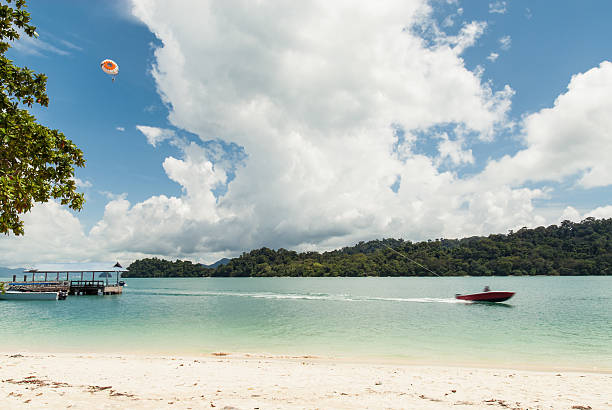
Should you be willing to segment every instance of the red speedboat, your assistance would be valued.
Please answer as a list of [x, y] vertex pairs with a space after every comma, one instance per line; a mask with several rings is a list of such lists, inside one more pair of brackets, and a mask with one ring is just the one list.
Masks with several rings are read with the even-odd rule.
[[456, 299], [478, 302], [502, 302], [507, 300], [511, 298], [516, 292], [498, 291], [490, 291], [487, 286], [484, 291], [480, 293], [470, 294], [465, 295], [457, 294], [455, 295]]

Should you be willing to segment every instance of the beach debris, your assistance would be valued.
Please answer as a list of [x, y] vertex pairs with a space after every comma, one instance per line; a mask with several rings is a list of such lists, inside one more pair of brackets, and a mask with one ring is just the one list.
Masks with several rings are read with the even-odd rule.
[[376, 380], [375, 385], [380, 385], [383, 383], [381, 381], [377, 381]]
[[44, 381], [37, 379], [33, 376], [29, 376], [21, 380], [7, 379], [2, 381], [6, 383], [17, 384], [21, 384], [34, 385], [38, 387], [40, 387], [48, 385], [48, 383]]
[[486, 405], [494, 405], [496, 404], [502, 407], [508, 408], [512, 407], [503, 400], [495, 399], [488, 399], [490, 400], [486, 400], [483, 402], [488, 404]]
[[119, 72], [119, 68], [117, 63], [110, 59], [104, 59], [100, 64], [101, 69], [106, 73], [110, 75], [112, 75], [112, 80], [114, 83], [115, 77]]
[[116, 390], [111, 389], [109, 393], [109, 396], [116, 397], [123, 396], [131, 398], [132, 398], [136, 397], [132, 394], [115, 391]]
[[88, 385], [88, 391], [93, 394], [93, 393], [102, 391], [107, 390], [112, 388], [112, 386], [99, 386], [95, 385], [95, 386], [90, 385], [89, 387]]
[[571, 409], [584, 410], [590, 410], [593, 408], [590, 406], [575, 405], [571, 407], [573, 408]]
[[427, 400], [434, 402], [441, 402], [442, 400], [434, 398], [429, 397], [422, 394], [418, 396], [418, 397], [422, 399]]
[[230, 353], [222, 352], [213, 352], [212, 355], [215, 356], [228, 356], [229, 354]]

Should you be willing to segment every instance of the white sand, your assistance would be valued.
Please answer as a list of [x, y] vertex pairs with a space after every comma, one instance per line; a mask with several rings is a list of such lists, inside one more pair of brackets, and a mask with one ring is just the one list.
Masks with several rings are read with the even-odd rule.
[[546, 372], [458, 367], [420, 366], [365, 363], [353, 363], [331, 359], [275, 357], [240, 355], [198, 357], [90, 354], [1, 353], [0, 358], [0, 409], [72, 408], [80, 409], [119, 408], [123, 409], [160, 408], [231, 408], [248, 409], [293, 408], [352, 409], [356, 408], [461, 409], [465, 408], [576, 409], [612, 409], [612, 374], [581, 372]]

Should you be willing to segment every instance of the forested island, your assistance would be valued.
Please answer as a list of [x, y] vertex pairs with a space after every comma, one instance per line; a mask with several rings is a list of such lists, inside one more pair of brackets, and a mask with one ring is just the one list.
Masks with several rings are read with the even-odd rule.
[[441, 276], [576, 275], [612, 275], [612, 219], [600, 219], [588, 218], [578, 224], [566, 220], [560, 224], [532, 229], [523, 228], [516, 232], [458, 239], [439, 239], [413, 243], [400, 239], [386, 239], [361, 242], [354, 246], [323, 253], [313, 252], [300, 253], [284, 249], [275, 250], [263, 248], [244, 253], [239, 257], [213, 267], [181, 260], [169, 261], [156, 258], [137, 260], [130, 265], [123, 277], [229, 277], [316, 276], [432, 276], [436, 274]]

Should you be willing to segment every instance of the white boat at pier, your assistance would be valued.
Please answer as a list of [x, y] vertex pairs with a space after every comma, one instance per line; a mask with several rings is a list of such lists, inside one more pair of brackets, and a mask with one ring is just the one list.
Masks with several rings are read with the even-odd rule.
[[0, 292], [0, 300], [58, 300], [59, 292], [32, 292], [10, 291]]

